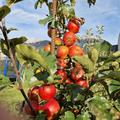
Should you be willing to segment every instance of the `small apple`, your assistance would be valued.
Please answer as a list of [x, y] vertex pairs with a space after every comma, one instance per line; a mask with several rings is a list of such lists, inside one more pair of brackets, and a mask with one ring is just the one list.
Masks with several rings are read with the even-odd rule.
[[54, 97], [56, 93], [56, 89], [55, 85], [51, 84], [46, 84], [42, 86], [39, 88], [39, 96], [40, 96], [42, 100], [48, 100]]
[[60, 108], [60, 106], [58, 102], [54, 99], [50, 99], [43, 107], [43, 111], [47, 114], [47, 120], [53, 120], [53, 117], [59, 112]]
[[62, 45], [62, 39], [58, 37], [57, 36], [54, 40], [55, 45], [58, 46]]
[[70, 46], [74, 44], [76, 41], [76, 35], [72, 32], [67, 32], [64, 34], [63, 41], [66, 46]]
[[67, 57], [69, 50], [67, 46], [60, 46], [59, 48], [58, 46], [57, 53], [57, 57], [63, 59]]
[[45, 52], [50, 52], [51, 44], [49, 43], [45, 45], [43, 49], [44, 49]]
[[80, 56], [84, 55], [84, 52], [82, 48], [76, 45], [72, 45], [74, 46], [69, 47], [69, 56], [71, 57], [76, 56]]

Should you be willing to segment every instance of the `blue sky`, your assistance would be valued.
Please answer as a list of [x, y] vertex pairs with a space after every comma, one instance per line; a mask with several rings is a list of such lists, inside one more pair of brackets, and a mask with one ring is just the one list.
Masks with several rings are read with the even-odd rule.
[[[95, 28], [96, 25], [102, 25], [105, 27], [104, 30], [103, 38], [110, 42], [110, 43], [115, 44], [117, 43], [118, 37], [120, 30], [120, 0], [97, 0], [96, 5], [89, 8], [88, 4], [87, 4], [86, 0], [76, 0], [76, 6], [75, 8], [76, 16], [85, 18], [86, 22], [81, 28], [79, 35], [82, 36], [86, 30], [86, 29], [91, 28]], [[17, 5], [12, 6], [12, 12], [8, 15], [6, 19], [6, 23], [8, 27], [14, 27], [18, 29], [18, 31], [10, 33], [9, 37], [12, 38], [10, 37], [26, 36], [28, 37], [30, 42], [32, 42], [42, 40], [50, 40], [50, 39], [47, 35], [47, 27], [45, 26], [39, 25], [38, 20], [44, 18], [48, 12], [47, 8], [44, 4], [43, 7], [40, 9], [34, 9], [34, 2], [35, 4], [36, 0], [22, 0], [24, 1], [16, 4]], [[0, 5], [4, 3], [6, 1], [4, 0], [0, 0]]]

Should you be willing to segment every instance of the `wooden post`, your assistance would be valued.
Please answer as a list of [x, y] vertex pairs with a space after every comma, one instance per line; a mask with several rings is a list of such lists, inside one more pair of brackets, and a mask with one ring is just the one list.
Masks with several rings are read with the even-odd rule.
[[[54, 29], [56, 28], [52, 29], [52, 33], [51, 46], [51, 54], [54, 54], [55, 50], [55, 47], [54, 40], [56, 36], [56, 29]], [[56, 18], [57, 8], [57, 0], [53, 0], [52, 3], [52, 13], [54, 20]]]

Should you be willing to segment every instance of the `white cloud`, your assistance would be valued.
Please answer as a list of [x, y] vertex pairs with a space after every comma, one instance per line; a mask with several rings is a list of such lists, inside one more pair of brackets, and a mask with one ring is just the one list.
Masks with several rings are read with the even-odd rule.
[[31, 13], [26, 11], [22, 9], [21, 9], [17, 8], [19, 9], [14, 9], [7, 18], [8, 18], [8, 21], [14, 23], [30, 23], [30, 24], [34, 22], [38, 22], [39, 19], [44, 18], [44, 15], [41, 14], [39, 15], [35, 13]]

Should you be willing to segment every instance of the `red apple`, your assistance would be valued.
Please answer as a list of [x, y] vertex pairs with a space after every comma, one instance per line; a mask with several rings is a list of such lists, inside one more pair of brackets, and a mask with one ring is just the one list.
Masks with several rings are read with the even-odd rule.
[[58, 46], [62, 45], [62, 39], [58, 37], [57, 36], [54, 40], [55, 45]]
[[57, 57], [63, 59], [67, 57], [69, 50], [67, 46], [60, 46], [59, 48], [58, 46], [57, 53]]
[[43, 47], [45, 48], [43, 48], [45, 52], [50, 52], [51, 45], [48, 43], [48, 44]]
[[74, 44], [76, 41], [76, 35], [74, 33], [70, 32], [67, 32], [64, 34], [63, 41], [66, 46], [70, 46]]
[[69, 50], [69, 56], [71, 57], [76, 56], [80, 56], [84, 55], [84, 53], [83, 49], [76, 45], [74, 45], [70, 47]]
[[55, 74], [58, 75], [61, 79], [58, 81], [62, 82], [67, 79], [67, 74], [64, 70], [60, 69], [58, 69]]
[[51, 99], [44, 105], [43, 110], [47, 115], [47, 120], [53, 120], [53, 117], [59, 112], [60, 108], [60, 106], [58, 102], [54, 99]]
[[56, 93], [56, 87], [52, 84], [46, 84], [42, 86], [39, 88], [39, 96], [40, 96], [42, 100], [48, 100], [54, 97]]
[[28, 96], [30, 100], [30, 101], [34, 101], [36, 103], [40, 102], [39, 101], [39, 86], [36, 86], [32, 87], [32, 88], [28, 90]]
[[84, 71], [81, 67], [74, 67], [71, 71], [71, 77], [74, 81], [78, 81], [81, 77], [82, 78], [85, 72]]
[[89, 86], [88, 82], [87, 81], [87, 80], [80, 79], [75, 83], [78, 85], [79, 85], [84, 88], [88, 88]]
[[80, 28], [80, 24], [77, 20], [73, 19], [69, 21], [67, 27], [69, 31], [74, 33], [78, 33]]

